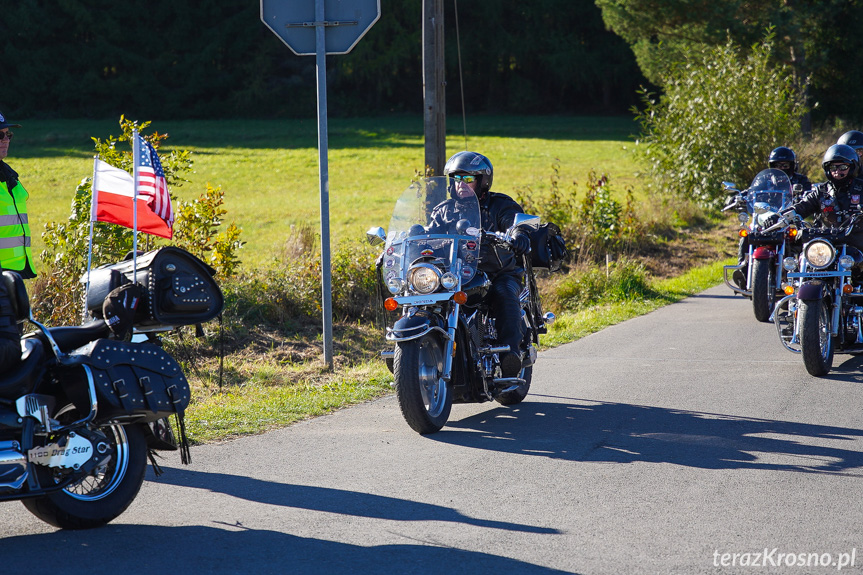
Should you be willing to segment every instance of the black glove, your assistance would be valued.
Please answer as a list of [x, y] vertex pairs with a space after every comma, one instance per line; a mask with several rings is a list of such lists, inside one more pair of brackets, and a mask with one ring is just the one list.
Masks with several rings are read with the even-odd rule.
[[509, 242], [509, 244], [513, 252], [517, 255], [522, 255], [529, 252], [531, 248], [529, 235], [525, 232], [519, 229], [514, 232]]
[[764, 219], [763, 227], [767, 228], [772, 226], [779, 222], [779, 216], [775, 214], [773, 214]]

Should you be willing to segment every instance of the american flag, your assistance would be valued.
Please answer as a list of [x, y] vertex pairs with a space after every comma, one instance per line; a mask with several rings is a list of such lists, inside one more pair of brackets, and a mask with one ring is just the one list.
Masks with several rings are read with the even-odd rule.
[[172, 228], [174, 216], [164, 171], [161, 165], [158, 155], [152, 145], [139, 136], [139, 154], [137, 160], [138, 175], [137, 192], [140, 198], [144, 199], [152, 211], [167, 223], [168, 227]]

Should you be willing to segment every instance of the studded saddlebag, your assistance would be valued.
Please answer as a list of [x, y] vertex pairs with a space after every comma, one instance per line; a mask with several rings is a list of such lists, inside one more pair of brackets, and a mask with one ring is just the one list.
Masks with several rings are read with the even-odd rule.
[[[88, 311], [96, 318], [101, 318], [103, 302], [112, 290], [131, 281], [139, 283], [145, 289], [145, 297], [137, 309], [134, 325], [145, 330], [160, 327], [167, 328], [206, 322], [218, 316], [224, 305], [223, 295], [214, 278], [215, 270], [192, 254], [177, 247], [168, 246], [138, 256], [137, 263], [130, 259], [98, 268], [92, 271], [89, 278], [90, 284], [87, 300]], [[84, 276], [80, 280], [85, 283], [88, 277]]]
[[80, 359], [91, 368], [99, 401], [99, 417], [139, 416], [139, 421], [153, 421], [175, 413], [182, 414], [190, 402], [190, 387], [178, 363], [169, 354], [159, 347], [148, 343], [129, 343], [100, 339], [89, 346]]

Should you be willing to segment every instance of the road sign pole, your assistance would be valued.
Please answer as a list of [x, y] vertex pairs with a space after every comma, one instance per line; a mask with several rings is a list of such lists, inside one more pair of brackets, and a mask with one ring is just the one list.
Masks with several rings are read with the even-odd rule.
[[315, 0], [317, 89], [318, 117], [319, 184], [320, 190], [321, 238], [322, 306], [324, 361], [329, 369], [333, 368], [332, 300], [329, 210], [328, 142], [326, 74], [325, 23], [324, 0]]

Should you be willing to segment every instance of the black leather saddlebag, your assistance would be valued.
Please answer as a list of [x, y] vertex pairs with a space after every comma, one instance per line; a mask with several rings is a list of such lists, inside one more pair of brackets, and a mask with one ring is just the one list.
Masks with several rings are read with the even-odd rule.
[[88, 346], [77, 359], [91, 368], [95, 381], [95, 386], [99, 402], [99, 418], [130, 415], [139, 416], [141, 421], [153, 421], [174, 414], [182, 415], [190, 402], [190, 388], [179, 364], [169, 354], [159, 347], [148, 343], [129, 343], [100, 339]]
[[531, 263], [534, 268], [547, 268], [551, 271], [558, 271], [563, 263], [569, 256], [569, 250], [558, 226], [552, 223], [547, 223], [530, 232], [531, 246]]
[[[134, 321], [135, 327], [146, 329], [163, 327], [167, 328], [202, 323], [215, 318], [222, 310], [224, 303], [223, 295], [214, 278], [215, 270], [195, 256], [184, 250], [174, 247], [164, 247], [138, 256], [133, 278], [133, 259], [129, 259], [92, 270], [90, 277], [90, 286], [87, 299], [87, 309], [95, 318], [102, 318], [102, 303], [113, 289], [134, 281], [145, 288], [144, 301], [138, 306]], [[86, 275], [81, 281], [86, 283]]]

